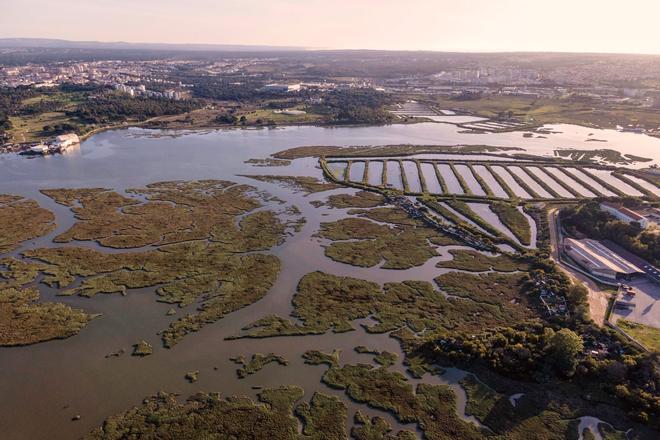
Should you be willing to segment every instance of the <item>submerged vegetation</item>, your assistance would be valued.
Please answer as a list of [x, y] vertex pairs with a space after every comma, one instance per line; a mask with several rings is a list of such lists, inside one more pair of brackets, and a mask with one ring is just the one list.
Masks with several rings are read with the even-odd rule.
[[240, 356], [230, 359], [235, 363], [242, 366], [236, 372], [239, 379], [242, 379], [261, 370], [264, 367], [270, 363], [276, 363], [283, 366], [289, 365], [287, 359], [282, 356], [271, 353], [265, 355], [259, 353], [251, 355], [253, 356], [248, 361], [244, 356]]
[[273, 183], [278, 183], [308, 194], [341, 188], [341, 185], [333, 183], [321, 181], [313, 177], [305, 176], [285, 176], [263, 175], [246, 175], [246, 177], [264, 182]]

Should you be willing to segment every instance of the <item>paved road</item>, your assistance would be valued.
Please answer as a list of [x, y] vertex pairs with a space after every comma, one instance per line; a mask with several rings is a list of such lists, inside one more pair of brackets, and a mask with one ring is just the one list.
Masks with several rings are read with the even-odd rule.
[[601, 242], [608, 248], [617, 253], [644, 271], [649, 278], [654, 281], [660, 285], [660, 270], [652, 265], [642, 258], [630, 252], [618, 245], [608, 240], [605, 240]]

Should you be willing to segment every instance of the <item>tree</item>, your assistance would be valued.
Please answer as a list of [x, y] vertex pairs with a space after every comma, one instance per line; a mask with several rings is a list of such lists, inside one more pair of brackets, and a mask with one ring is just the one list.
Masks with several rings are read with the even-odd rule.
[[547, 349], [550, 358], [557, 369], [560, 373], [570, 377], [574, 374], [578, 361], [578, 355], [583, 351], [583, 341], [581, 337], [571, 330], [564, 328], [554, 334], [550, 337]]

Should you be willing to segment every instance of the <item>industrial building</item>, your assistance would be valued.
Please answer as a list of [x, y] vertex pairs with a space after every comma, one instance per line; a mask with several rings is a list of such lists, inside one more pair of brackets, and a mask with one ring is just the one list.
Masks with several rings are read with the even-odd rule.
[[615, 281], [621, 279], [629, 279], [638, 275], [643, 275], [644, 271], [608, 248], [596, 240], [588, 239], [578, 240], [566, 237], [563, 241], [563, 249], [564, 253], [584, 269], [594, 276], [600, 278], [610, 281]]
[[615, 204], [608, 202], [604, 202], [600, 204], [600, 209], [610, 214], [616, 218], [627, 223], [637, 222], [641, 227], [645, 229], [649, 226], [649, 222], [647, 218], [640, 214], [628, 208]]
[[267, 91], [281, 93], [296, 92], [301, 90], [301, 83], [295, 84], [269, 84], [264, 86], [262, 90]]

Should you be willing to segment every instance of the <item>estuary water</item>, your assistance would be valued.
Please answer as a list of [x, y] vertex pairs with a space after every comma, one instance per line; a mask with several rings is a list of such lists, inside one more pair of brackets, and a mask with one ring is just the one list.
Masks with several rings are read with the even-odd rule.
[[[386, 335], [369, 335], [355, 322], [355, 332], [314, 336], [226, 341], [225, 337], [235, 334], [242, 327], [270, 313], [288, 317], [292, 310], [291, 300], [300, 277], [315, 270], [381, 282], [412, 280], [430, 280], [447, 270], [434, 267], [438, 260], [450, 258], [447, 248], [438, 247], [439, 256], [418, 267], [407, 270], [387, 270], [380, 268], [359, 268], [332, 261], [323, 255], [323, 241], [314, 237], [320, 223], [346, 217], [346, 210], [313, 207], [311, 202], [325, 199], [329, 192], [305, 196], [289, 188], [250, 179], [245, 174], [274, 174], [322, 177], [315, 158], [296, 159], [290, 166], [260, 168], [244, 163], [246, 159], [266, 157], [280, 150], [303, 145], [474, 144], [519, 147], [536, 154], [551, 154], [554, 147], [586, 148], [581, 128], [557, 126], [548, 139], [522, 138], [520, 133], [477, 135], [461, 134], [454, 125], [425, 123], [412, 125], [342, 128], [296, 127], [278, 129], [183, 132], [148, 130], [132, 128], [100, 133], [83, 142], [79, 149], [64, 155], [29, 158], [12, 155], [0, 156], [0, 192], [31, 197], [56, 214], [58, 229], [47, 236], [24, 243], [20, 250], [52, 245], [52, 238], [68, 229], [75, 220], [69, 210], [41, 194], [39, 189], [69, 187], [106, 187], [120, 191], [164, 180], [224, 179], [255, 186], [287, 202], [268, 201], [273, 210], [295, 204], [307, 221], [302, 230], [271, 251], [282, 260], [282, 271], [267, 297], [185, 338], [171, 350], [161, 348], [158, 332], [189, 309], [180, 309], [175, 317], [165, 316], [170, 305], [155, 302], [154, 289], [131, 290], [127, 296], [99, 295], [94, 298], [56, 297], [56, 290], [41, 286], [42, 301], [58, 301], [101, 315], [74, 337], [24, 347], [0, 348], [0, 431], [3, 439], [67, 439], [81, 436], [110, 415], [140, 404], [143, 398], [162, 390], [188, 396], [198, 391], [219, 391], [224, 395], [255, 395], [260, 387], [294, 384], [304, 388], [308, 400], [315, 390], [340, 396], [349, 407], [347, 423], [349, 427], [356, 409], [386, 418], [395, 428], [414, 430], [414, 426], [398, 424], [391, 415], [359, 405], [319, 382], [325, 367], [304, 365], [300, 356], [307, 349], [342, 350], [342, 362], [371, 362], [369, 356], [353, 352], [357, 344], [398, 353], [400, 357], [395, 369], [405, 372], [398, 342]], [[660, 140], [641, 135], [588, 129], [602, 139], [612, 139], [612, 148], [660, 160]], [[291, 363], [286, 367], [270, 365], [246, 379], [238, 380], [229, 357], [271, 352], [284, 355]], [[424, 377], [426, 383], [447, 383], [457, 392], [459, 416], [475, 422], [464, 414], [465, 395], [457, 384], [463, 373], [452, 370], [443, 376]], [[106, 359], [108, 353], [129, 348], [143, 338], [154, 346], [154, 354], [142, 359], [126, 355]], [[200, 370], [200, 380], [192, 385], [183, 380], [186, 372]], [[355, 191], [342, 188], [334, 193]], [[93, 243], [80, 244], [95, 247]]]

